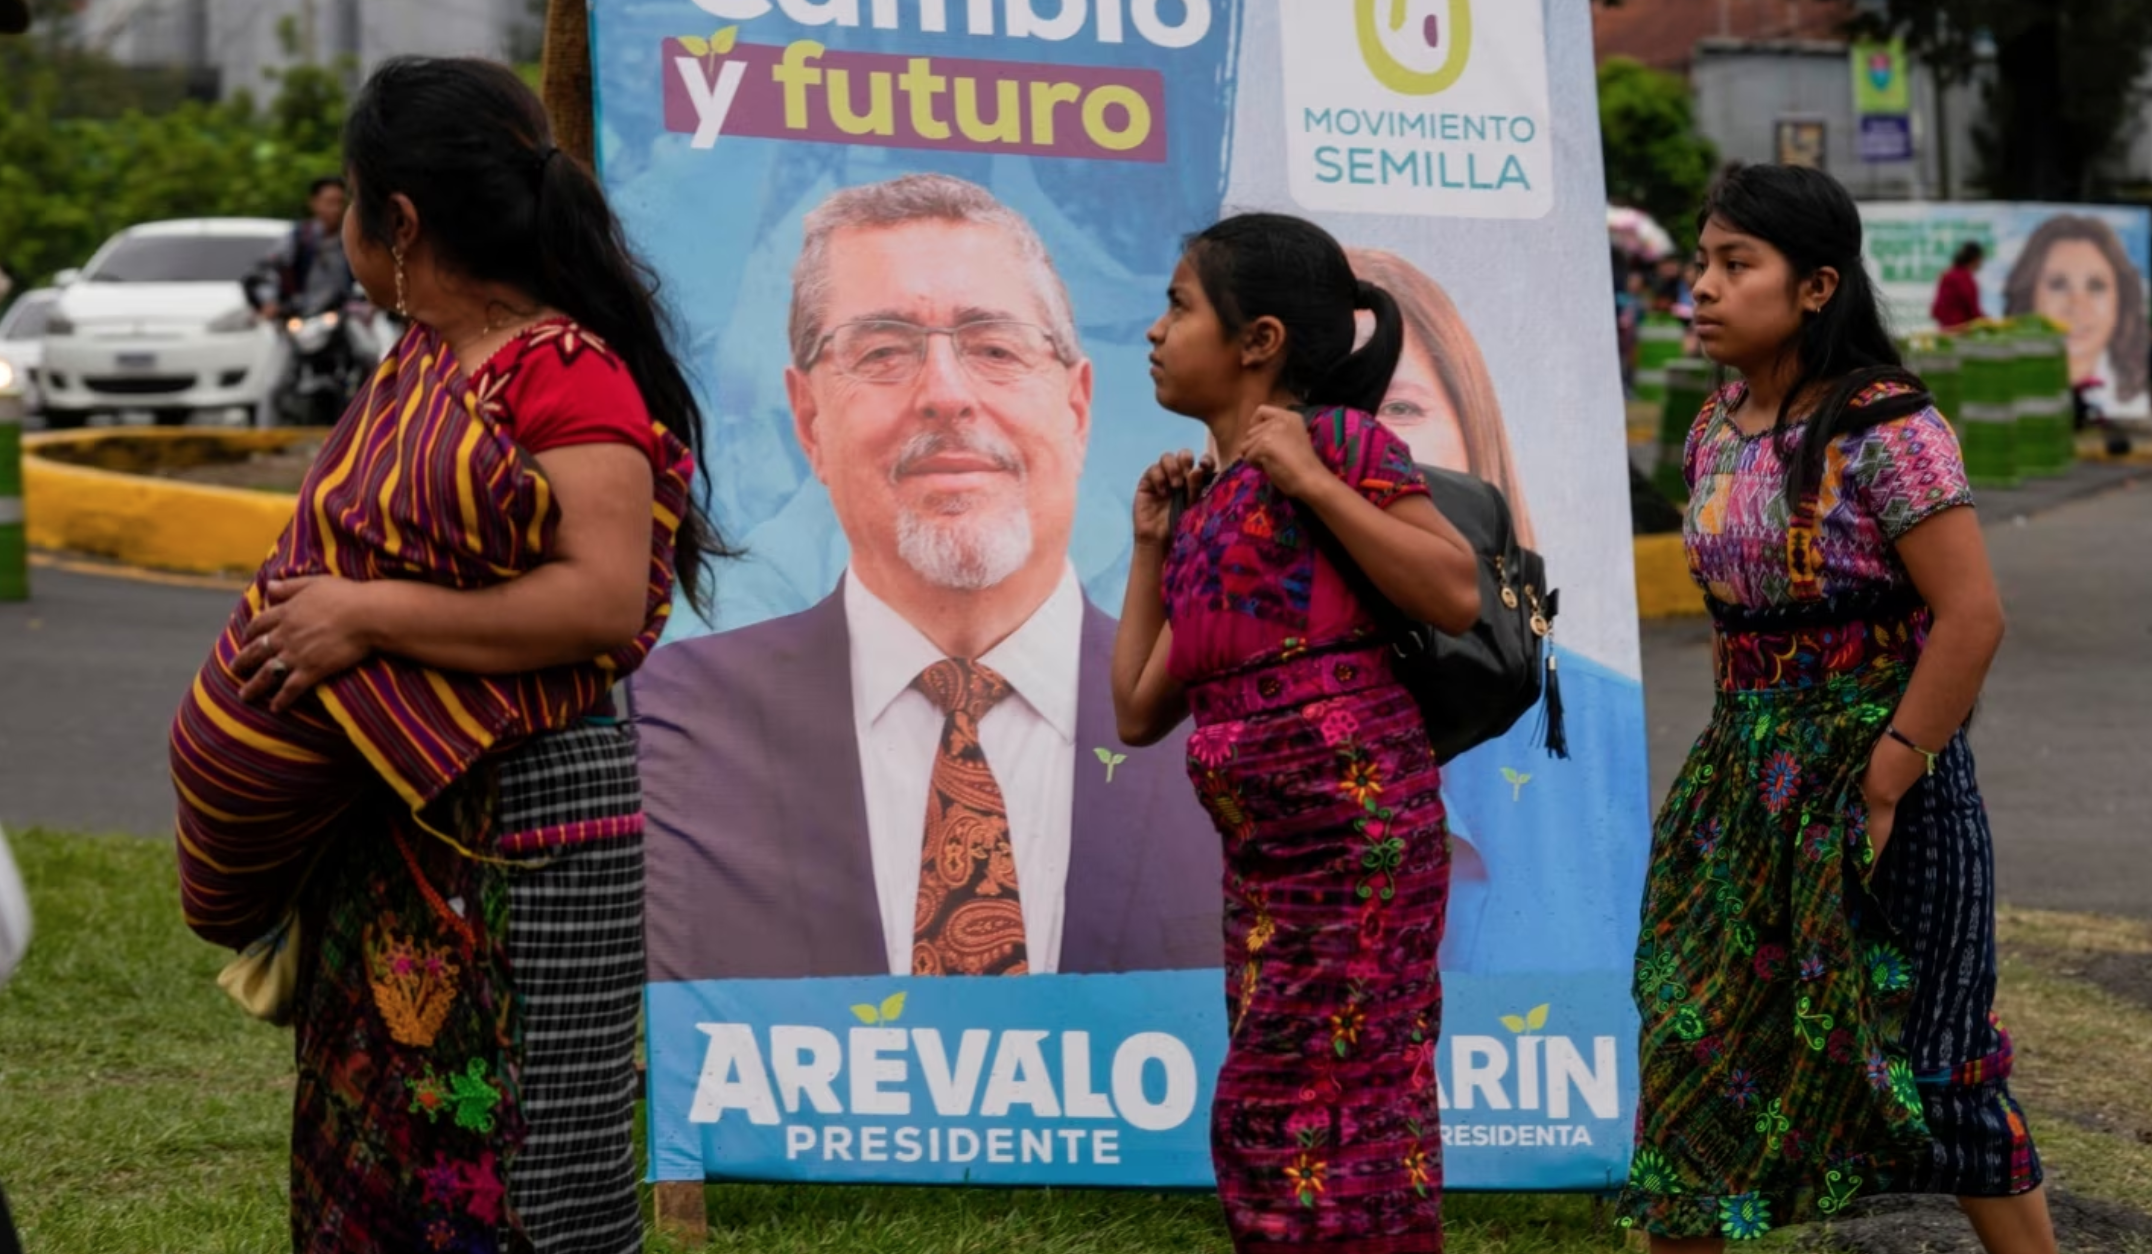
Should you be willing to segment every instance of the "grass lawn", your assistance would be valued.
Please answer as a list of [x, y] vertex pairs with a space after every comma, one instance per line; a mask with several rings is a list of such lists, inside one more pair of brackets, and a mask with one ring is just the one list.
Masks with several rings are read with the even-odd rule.
[[[194, 940], [178, 922], [174, 865], [166, 843], [30, 832], [13, 838], [39, 914], [30, 958], [0, 999], [0, 1177], [34, 1254], [207, 1254], [285, 1250], [285, 1151], [290, 1093], [289, 1033], [247, 1020], [213, 985], [222, 954]], [[2152, 1014], [2080, 978], [2104, 956], [2152, 953], [2152, 927], [2009, 911], [2003, 1011], [2018, 1032], [2022, 1097], [2035, 1118], [2053, 1178], [2078, 1194], [2140, 1202], [2152, 1194], [2152, 1029]], [[904, 1254], [1224, 1254], [1229, 1248], [1212, 1197], [1083, 1191], [711, 1186], [712, 1249], [770, 1254], [833, 1250]], [[1450, 1249], [1460, 1254], [1576, 1254], [1625, 1248], [1591, 1198], [1455, 1194], [1445, 1202]]]

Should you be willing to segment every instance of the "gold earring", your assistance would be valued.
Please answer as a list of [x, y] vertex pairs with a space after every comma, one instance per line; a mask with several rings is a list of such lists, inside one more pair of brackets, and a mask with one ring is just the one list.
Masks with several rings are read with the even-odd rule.
[[407, 303], [406, 287], [407, 283], [403, 248], [398, 246], [392, 249], [395, 266], [394, 280], [395, 286], [395, 302], [394, 311], [399, 317], [408, 320], [409, 314]]

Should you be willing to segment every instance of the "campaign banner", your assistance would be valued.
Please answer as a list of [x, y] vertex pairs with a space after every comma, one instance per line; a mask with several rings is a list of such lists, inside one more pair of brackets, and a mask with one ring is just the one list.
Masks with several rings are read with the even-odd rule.
[[2141, 419], [2152, 416], [2152, 332], [2147, 323], [2147, 274], [2152, 272], [2152, 211], [2141, 207], [2011, 202], [1881, 202], [1861, 205], [1865, 255], [1887, 302], [1896, 330], [1903, 332], [1933, 328], [1930, 310], [1938, 282], [1964, 243], [1980, 243], [1985, 255], [1977, 274], [1983, 312], [1991, 318], [2041, 313], [2066, 327], [2072, 380], [2098, 382], [2087, 395], [2111, 417]]
[[[652, 1051], [650, 1108], [686, 1115], [651, 1121], [654, 1178], [691, 1180], [754, 1163], [756, 1178], [826, 1183], [883, 1181], [1200, 1188], [1211, 1184], [1208, 1111], [1227, 1036], [1218, 972], [1180, 971], [1093, 976], [1046, 975], [1010, 980], [975, 977], [720, 981], [654, 984], [647, 995], [651, 1039], [696, 1046]], [[1516, 1002], [1524, 987], [1509, 980], [1450, 975], [1439, 1041], [1430, 1033], [1427, 1071], [1416, 1080], [1437, 1089], [1446, 1188], [1507, 1189], [1542, 1176], [1551, 1150], [1610, 1163], [1595, 1180], [1578, 1173], [1573, 1188], [1618, 1185], [1635, 1100], [1634, 1031], [1576, 1035], [1579, 1026], [1622, 1024], [1627, 992], [1593, 976], [1535, 981], [1533, 1006]]]
[[[1187, 726], [1148, 749], [1120, 742], [1110, 702], [1110, 654], [1129, 563], [1131, 498], [1142, 469], [1206, 432], [1156, 405], [1145, 342], [1186, 237], [1229, 213], [1261, 208], [1309, 216], [1341, 239], [1357, 272], [1399, 300], [1408, 344], [1379, 416], [1423, 460], [1500, 485], [1560, 597], [1553, 638], [1571, 756], [1548, 756], [1539, 713], [1443, 768], [1451, 867], [1440, 1010], [1424, 1034], [1450, 1188], [1605, 1189], [1627, 1170], [1636, 1022], [1628, 990], [1650, 829], [1625, 461], [1588, 13], [1506, 0], [594, 0], [600, 174], [636, 248], [658, 274], [704, 414], [701, 471], [711, 514], [743, 556], [712, 565], [713, 610], [677, 606], [666, 640], [632, 684], [648, 808], [648, 1033], [653, 1178], [1206, 1186], [1212, 1085], [1229, 1044], [1221, 887], [1226, 845], [1190, 781]], [[965, 969], [963, 936], [915, 947], [923, 836], [978, 820], [1008, 826], [1009, 855], [989, 869], [1021, 914], [1028, 975], [917, 974]], [[953, 659], [992, 668], [1006, 687], [961, 718], [925, 691]], [[995, 787], [951, 789], [956, 763], [984, 760]]]

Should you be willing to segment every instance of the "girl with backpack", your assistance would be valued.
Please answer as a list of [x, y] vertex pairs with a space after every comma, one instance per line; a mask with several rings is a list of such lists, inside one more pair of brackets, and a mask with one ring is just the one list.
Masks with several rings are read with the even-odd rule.
[[[1402, 316], [1387, 292], [1355, 278], [1342, 247], [1314, 224], [1282, 215], [1247, 213], [1192, 236], [1168, 286], [1168, 308], [1149, 331], [1153, 380], [1160, 405], [1208, 426], [1224, 466], [1174, 452], [1145, 472], [1134, 496], [1134, 558], [1114, 655], [1113, 688], [1120, 736], [1133, 746], [1154, 743], [1192, 714], [1188, 772], [1225, 841], [1225, 958], [1230, 1044], [1213, 1105], [1213, 1162], [1236, 1250], [1440, 1251], [1441, 1146], [1432, 1056], [1441, 1008], [1435, 957], [1442, 935], [1449, 866], [1438, 768], [1418, 705], [1393, 674], [1377, 616], [1329, 554], [1339, 549], [1398, 610], [1451, 632], [1468, 628], [1480, 613], [1476, 555], [1436, 509], [1404, 443], [1374, 418], [1402, 351]], [[1372, 311], [1374, 334], [1355, 352], [1355, 311]]]
[[1956, 439], [1919, 380], [1902, 367], [1862, 260], [1860, 215], [1845, 188], [1813, 168], [1750, 165], [1723, 176], [1703, 206], [1696, 325], [1707, 355], [1743, 376], [1704, 406], [1686, 440], [1686, 553], [1716, 621], [1717, 703], [1656, 823], [1633, 986], [1642, 1024], [1637, 1144], [1619, 1220], [1648, 1231], [1654, 1252], [1701, 1251], [1823, 1216], [1880, 1191], [1955, 1194], [1988, 1251], [2054, 1251], [2038, 1156], [2008, 1085], [2013, 1048], [1992, 1007], [1996, 976], [1991, 838], [1964, 731], [2004, 625]]

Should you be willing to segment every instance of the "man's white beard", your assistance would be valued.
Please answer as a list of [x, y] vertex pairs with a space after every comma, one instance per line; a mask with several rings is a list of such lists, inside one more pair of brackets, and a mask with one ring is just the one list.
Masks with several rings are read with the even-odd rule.
[[960, 502], [951, 510], [903, 511], [898, 518], [898, 557], [933, 586], [959, 591], [977, 591], [993, 587], [1020, 571], [1031, 555], [1033, 540], [1029, 514], [1020, 501], [1011, 508], [981, 509]]

